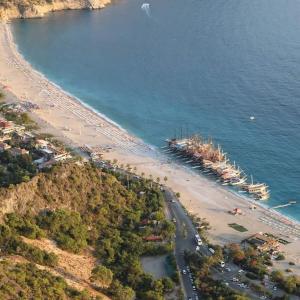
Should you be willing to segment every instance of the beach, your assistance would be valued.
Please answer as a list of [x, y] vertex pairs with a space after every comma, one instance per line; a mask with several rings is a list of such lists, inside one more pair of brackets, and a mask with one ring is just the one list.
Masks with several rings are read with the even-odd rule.
[[[300, 225], [269, 209], [262, 207], [256, 201], [257, 210], [249, 210], [251, 203], [248, 199], [236, 194], [203, 176], [171, 160], [168, 156], [161, 153], [130, 134], [111, 121], [82, 103], [77, 99], [46, 79], [43, 75], [34, 70], [22, 57], [17, 50], [8, 24], [0, 24], [0, 83], [8, 95], [8, 99], [15, 101], [29, 101], [41, 107], [32, 113], [33, 118], [38, 122], [43, 132], [48, 132], [56, 135], [66, 143], [73, 147], [89, 146], [110, 149], [104, 156], [107, 160], [117, 159], [119, 164], [134, 166], [138, 175], [143, 173], [147, 176], [151, 175], [155, 179], [159, 176], [162, 183], [164, 176], [168, 178], [166, 184], [181, 195], [180, 199], [182, 203], [191, 214], [195, 214], [202, 218], [206, 218], [210, 223], [212, 228], [209, 235], [210, 241], [219, 244], [238, 242], [257, 232], [266, 232], [271, 233], [291, 242], [282, 248], [288, 261], [296, 262], [296, 266], [287, 266], [287, 263], [280, 263], [282, 268], [291, 268], [295, 273], [300, 274]], [[245, 227], [248, 231], [241, 233], [228, 226], [229, 223], [236, 223]], [[238, 207], [243, 211], [244, 215], [234, 216], [228, 212]]]

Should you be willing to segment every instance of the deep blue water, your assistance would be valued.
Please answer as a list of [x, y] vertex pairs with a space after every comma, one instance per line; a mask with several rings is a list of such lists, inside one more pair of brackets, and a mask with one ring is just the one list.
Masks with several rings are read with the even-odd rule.
[[[293, 0], [150, 0], [150, 17], [141, 8], [142, 0], [121, 0], [118, 4], [99, 11], [70, 11], [51, 14], [43, 19], [13, 22], [14, 36], [21, 52], [28, 61], [50, 79], [149, 143], [160, 146], [165, 138], [174, 135], [174, 128], [188, 127], [190, 131], [213, 137], [248, 174], [253, 174], [255, 180], [265, 182], [270, 185], [272, 198], [267, 202], [270, 206], [285, 202], [291, 199], [299, 200], [299, 205], [279, 210], [284, 213], [300, 220], [300, 2]], [[255, 122], [249, 120], [249, 116], [255, 116]]]

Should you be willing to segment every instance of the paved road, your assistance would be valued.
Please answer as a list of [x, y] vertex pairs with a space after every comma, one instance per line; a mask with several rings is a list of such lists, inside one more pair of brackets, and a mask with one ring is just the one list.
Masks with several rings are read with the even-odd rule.
[[[188, 272], [183, 253], [186, 251], [196, 251], [196, 246], [195, 235], [198, 233], [191, 220], [177, 198], [174, 192], [168, 188], [165, 187], [165, 191], [166, 203], [168, 211], [168, 218], [175, 219], [176, 221], [175, 256], [178, 267], [180, 271], [181, 280], [183, 285], [184, 293], [187, 299], [197, 300], [202, 298], [197, 292], [193, 290], [193, 280], [190, 273]], [[239, 277], [238, 271], [240, 268], [232, 263], [227, 263], [226, 267], [232, 269], [228, 273], [224, 268], [222, 273], [220, 268], [214, 267], [213, 278], [228, 283], [229, 287], [237, 291], [248, 294], [253, 299], [260, 299], [260, 295], [248, 289], [246, 290], [238, 285], [238, 283], [232, 281], [232, 277]], [[208, 249], [206, 244], [201, 245], [199, 250], [203, 256], [211, 256], [212, 254]], [[129, 173], [126, 171], [118, 168], [117, 171], [124, 174]], [[276, 294], [282, 295], [282, 293], [278, 291]], [[185, 269], [186, 274], [181, 273]], [[274, 293], [273, 289], [269, 290]]]
[[[165, 189], [166, 202], [170, 218], [174, 218], [176, 221], [175, 255], [177, 264], [180, 271], [184, 292], [186, 299], [190, 298], [194, 300], [201, 299], [200, 295], [195, 291], [193, 289], [193, 284], [185, 262], [183, 254], [185, 250], [190, 251], [196, 251], [196, 242], [194, 238], [197, 233], [196, 229], [190, 218], [186, 213], [174, 193], [170, 189]], [[224, 269], [216, 267], [214, 268], [213, 277], [218, 280], [228, 283], [229, 287], [239, 292], [248, 294], [253, 299], [260, 299], [260, 296], [251, 290], [240, 287], [237, 283], [232, 281], [232, 277], [239, 277], [239, 267], [232, 263], [227, 263], [225, 268], [230, 268], [229, 272]], [[200, 246], [200, 252], [206, 256], [211, 256], [212, 254], [208, 249], [207, 245]], [[181, 270], [186, 270], [188, 274], [183, 274]]]
[[[191, 279], [190, 274], [187, 270], [187, 266], [184, 259], [184, 251], [196, 251], [196, 243], [194, 238], [197, 233], [195, 228], [191, 220], [182, 207], [175, 195], [171, 190], [166, 189], [165, 194], [167, 202], [167, 205], [171, 215], [176, 221], [175, 255], [177, 264], [180, 271], [185, 295], [188, 300], [190, 298], [194, 300], [200, 299], [199, 295], [193, 289], [193, 284]], [[201, 251], [207, 253], [208, 249], [205, 246], [201, 246]], [[185, 269], [186, 274], [181, 273]]]

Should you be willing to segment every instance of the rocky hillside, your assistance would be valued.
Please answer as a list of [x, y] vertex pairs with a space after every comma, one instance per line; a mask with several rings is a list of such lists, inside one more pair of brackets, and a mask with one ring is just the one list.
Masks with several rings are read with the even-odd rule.
[[42, 17], [49, 12], [62, 10], [73, 9], [97, 9], [104, 8], [107, 4], [111, 3], [111, 0], [0, 0], [0, 20], [8, 20], [18, 18], [35, 18]]
[[[175, 225], [164, 216], [164, 196], [159, 186], [146, 179], [136, 177], [131, 174], [115, 173], [98, 169], [93, 164], [77, 161], [54, 166], [52, 169], [38, 174], [29, 181], [0, 189], [0, 253], [9, 257], [20, 257], [55, 275], [62, 276], [69, 286], [78, 290], [87, 289], [90, 296], [98, 296], [99, 289], [114, 300], [131, 300], [135, 298], [147, 300], [162, 300], [165, 295], [173, 291], [174, 283], [179, 283], [175, 267], [169, 277], [157, 279], [144, 272], [141, 263], [141, 255], [172, 254]], [[161, 242], [152, 242], [147, 238], [157, 236]], [[61, 292], [68, 296], [67, 285]], [[69, 299], [65, 297], [56, 299]]]
[[30, 182], [18, 184], [9, 188], [4, 188], [0, 189], [0, 218], [2, 218], [5, 214], [15, 212], [22, 215], [29, 213], [34, 214], [44, 209], [49, 209], [51, 210], [60, 208], [72, 210], [82, 213], [94, 202], [98, 203], [106, 200], [107, 195], [113, 195], [119, 198], [119, 202], [124, 204], [125, 198], [121, 199], [121, 194], [125, 196], [128, 192], [116, 179], [115, 177], [105, 173], [103, 175], [100, 170], [93, 167], [89, 164], [83, 165], [76, 163], [69, 164], [64, 164], [54, 167], [49, 173], [41, 173], [34, 177]]

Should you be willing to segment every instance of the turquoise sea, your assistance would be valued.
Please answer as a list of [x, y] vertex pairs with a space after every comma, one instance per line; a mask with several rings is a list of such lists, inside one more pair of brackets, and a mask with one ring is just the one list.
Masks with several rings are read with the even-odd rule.
[[[147, 142], [156, 146], [162, 146], [166, 138], [174, 135], [176, 128], [178, 133], [180, 129], [213, 137], [248, 174], [253, 174], [255, 180], [265, 182], [271, 187], [271, 199], [265, 204], [272, 206], [298, 199], [298, 204], [278, 210], [300, 221], [300, 2], [293, 0], [149, 0], [149, 9], [141, 9], [142, 0], [121, 0], [101, 11], [69, 11], [53, 13], [42, 19], [14, 21], [12, 26], [15, 39], [21, 53], [35, 68], [45, 74], [48, 78]], [[251, 121], [249, 116], [254, 116], [255, 120]]]

